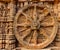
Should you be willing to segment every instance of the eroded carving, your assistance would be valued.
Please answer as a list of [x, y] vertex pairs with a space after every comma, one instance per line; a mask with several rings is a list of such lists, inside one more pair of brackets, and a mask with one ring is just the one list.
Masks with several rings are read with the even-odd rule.
[[56, 35], [57, 31], [57, 25], [54, 15], [52, 15], [51, 7], [47, 6], [49, 5], [37, 4], [31, 4], [29, 5], [24, 7], [20, 10], [17, 12], [14, 22], [14, 31], [16, 32], [14, 32], [17, 39], [18, 39], [19, 43], [21, 43], [24, 47], [29, 48], [43, 48], [50, 44], [52, 42]]

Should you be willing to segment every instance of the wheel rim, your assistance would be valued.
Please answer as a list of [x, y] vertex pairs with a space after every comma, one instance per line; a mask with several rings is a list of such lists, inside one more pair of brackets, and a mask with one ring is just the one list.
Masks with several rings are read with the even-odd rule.
[[32, 4], [29, 5], [24, 7], [20, 10], [18, 12], [16, 15], [16, 17], [14, 19], [14, 32], [16, 37], [20, 44], [21, 43], [24, 47], [29, 48], [43, 48], [49, 45], [54, 39], [56, 35], [57, 31], [57, 23], [55, 17], [54, 18], [50, 11], [50, 9], [49, 9], [45, 6], [39, 6], [38, 4], [34, 4], [30, 5]]

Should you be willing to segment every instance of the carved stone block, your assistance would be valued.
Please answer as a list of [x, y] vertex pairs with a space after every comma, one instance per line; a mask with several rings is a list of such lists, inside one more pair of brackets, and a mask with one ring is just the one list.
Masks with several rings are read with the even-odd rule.
[[[0, 49], [13, 50], [18, 50], [16, 49], [21, 50], [19, 49], [24, 50], [53, 50], [49, 47], [55, 47], [54, 50], [59, 50], [60, 48], [55, 49], [56, 47], [60, 47], [59, 43], [60, 45], [60, 3], [58, 4], [57, 5], [58, 1], [57, 3], [58, 0], [49, 0], [51, 2], [48, 2], [48, 0], [28, 0], [29, 1], [25, 0], [17, 0], [19, 1], [15, 0], [0, 0]], [[55, 1], [53, 2], [51, 1]], [[53, 3], [55, 2], [55, 4]], [[36, 1], [38, 2], [35, 2]]]

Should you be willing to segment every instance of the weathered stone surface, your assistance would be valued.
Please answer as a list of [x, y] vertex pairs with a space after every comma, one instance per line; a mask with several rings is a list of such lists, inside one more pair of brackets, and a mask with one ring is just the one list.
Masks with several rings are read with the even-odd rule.
[[[27, 2], [27, 0], [18, 0], [18, 2], [15, 3], [10, 1], [13, 1], [13, 0], [0, 0], [0, 48], [3, 48], [4, 49], [6, 48], [9, 47], [9, 48], [21, 47], [22, 45], [19, 44], [16, 39], [14, 35], [14, 30], [13, 30], [13, 26], [14, 24], [13, 23], [14, 22], [14, 18], [16, 14], [22, 8], [30, 4], [34, 4], [34, 2]], [[46, 5], [48, 8], [51, 8], [52, 5], [52, 9], [50, 10], [55, 9], [53, 10], [56, 14], [55, 14], [59, 22], [58, 22], [59, 24], [58, 25], [59, 27], [58, 27], [59, 29], [58, 29], [58, 32], [57, 32], [55, 40], [50, 44], [50, 46], [47, 46], [47, 49], [37, 49], [37, 50], [51, 50], [51, 49], [48, 49], [49, 47], [54, 47], [55, 46], [55, 47], [60, 47], [60, 3], [58, 4], [58, 6], [53, 4], [52, 2], [35, 2], [40, 5], [40, 4], [43, 4]], [[54, 1], [54, 0], [40, 0], [40, 1]], [[32, 50], [32, 49], [25, 49], [24, 47], [21, 50]], [[60, 48], [58, 48], [56, 49], [56, 48], [54, 50], [59, 50]], [[53, 15], [53, 12], [50, 13]], [[32, 1], [32, 0], [29, 0], [29, 1]], [[36, 50], [36, 49], [33, 49], [33, 50]], [[15, 2], [16, 0], [14, 0]], [[33, 1], [35, 1], [35, 0], [33, 0]], [[42, 25], [45, 26], [45, 25]], [[17, 4], [15, 5], [15, 4]], [[59, 13], [57, 14], [57, 13]], [[35, 28], [33, 27], [35, 29]], [[10, 42], [8, 43], [8, 42]], [[7, 43], [5, 44], [5, 43]], [[8, 46], [8, 45], [10, 45]], [[39, 1], [39, 0], [38, 1]], [[57, 0], [56, 0], [57, 1]], [[26, 1], [26, 2], [25, 2]], [[11, 3], [10, 2], [11, 2]], [[38, 9], [39, 10], [39, 9]], [[44, 13], [44, 12], [43, 13]], [[20, 19], [21, 20], [21, 19]], [[49, 22], [49, 21], [48, 21]], [[38, 25], [39, 26], [39, 25]], [[44, 32], [45, 33], [45, 32]], [[32, 40], [33, 41], [33, 40]], [[16, 49], [15, 49], [16, 50]], [[20, 50], [20, 49], [19, 50]]]

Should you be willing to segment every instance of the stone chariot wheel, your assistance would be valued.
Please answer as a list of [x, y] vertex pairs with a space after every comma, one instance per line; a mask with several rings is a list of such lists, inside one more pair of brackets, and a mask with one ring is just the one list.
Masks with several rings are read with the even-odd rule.
[[58, 28], [57, 24], [56, 19], [52, 13], [51, 12], [51, 8], [50, 10], [47, 6], [43, 5], [40, 6], [39, 4], [31, 4], [29, 5], [28, 5], [20, 9], [17, 13], [14, 19], [14, 32], [16, 37], [20, 44], [21, 44], [25, 47], [27, 48], [36, 49], [43, 48], [49, 45], [54, 39], [56, 35], [57, 31], [57, 26]]

